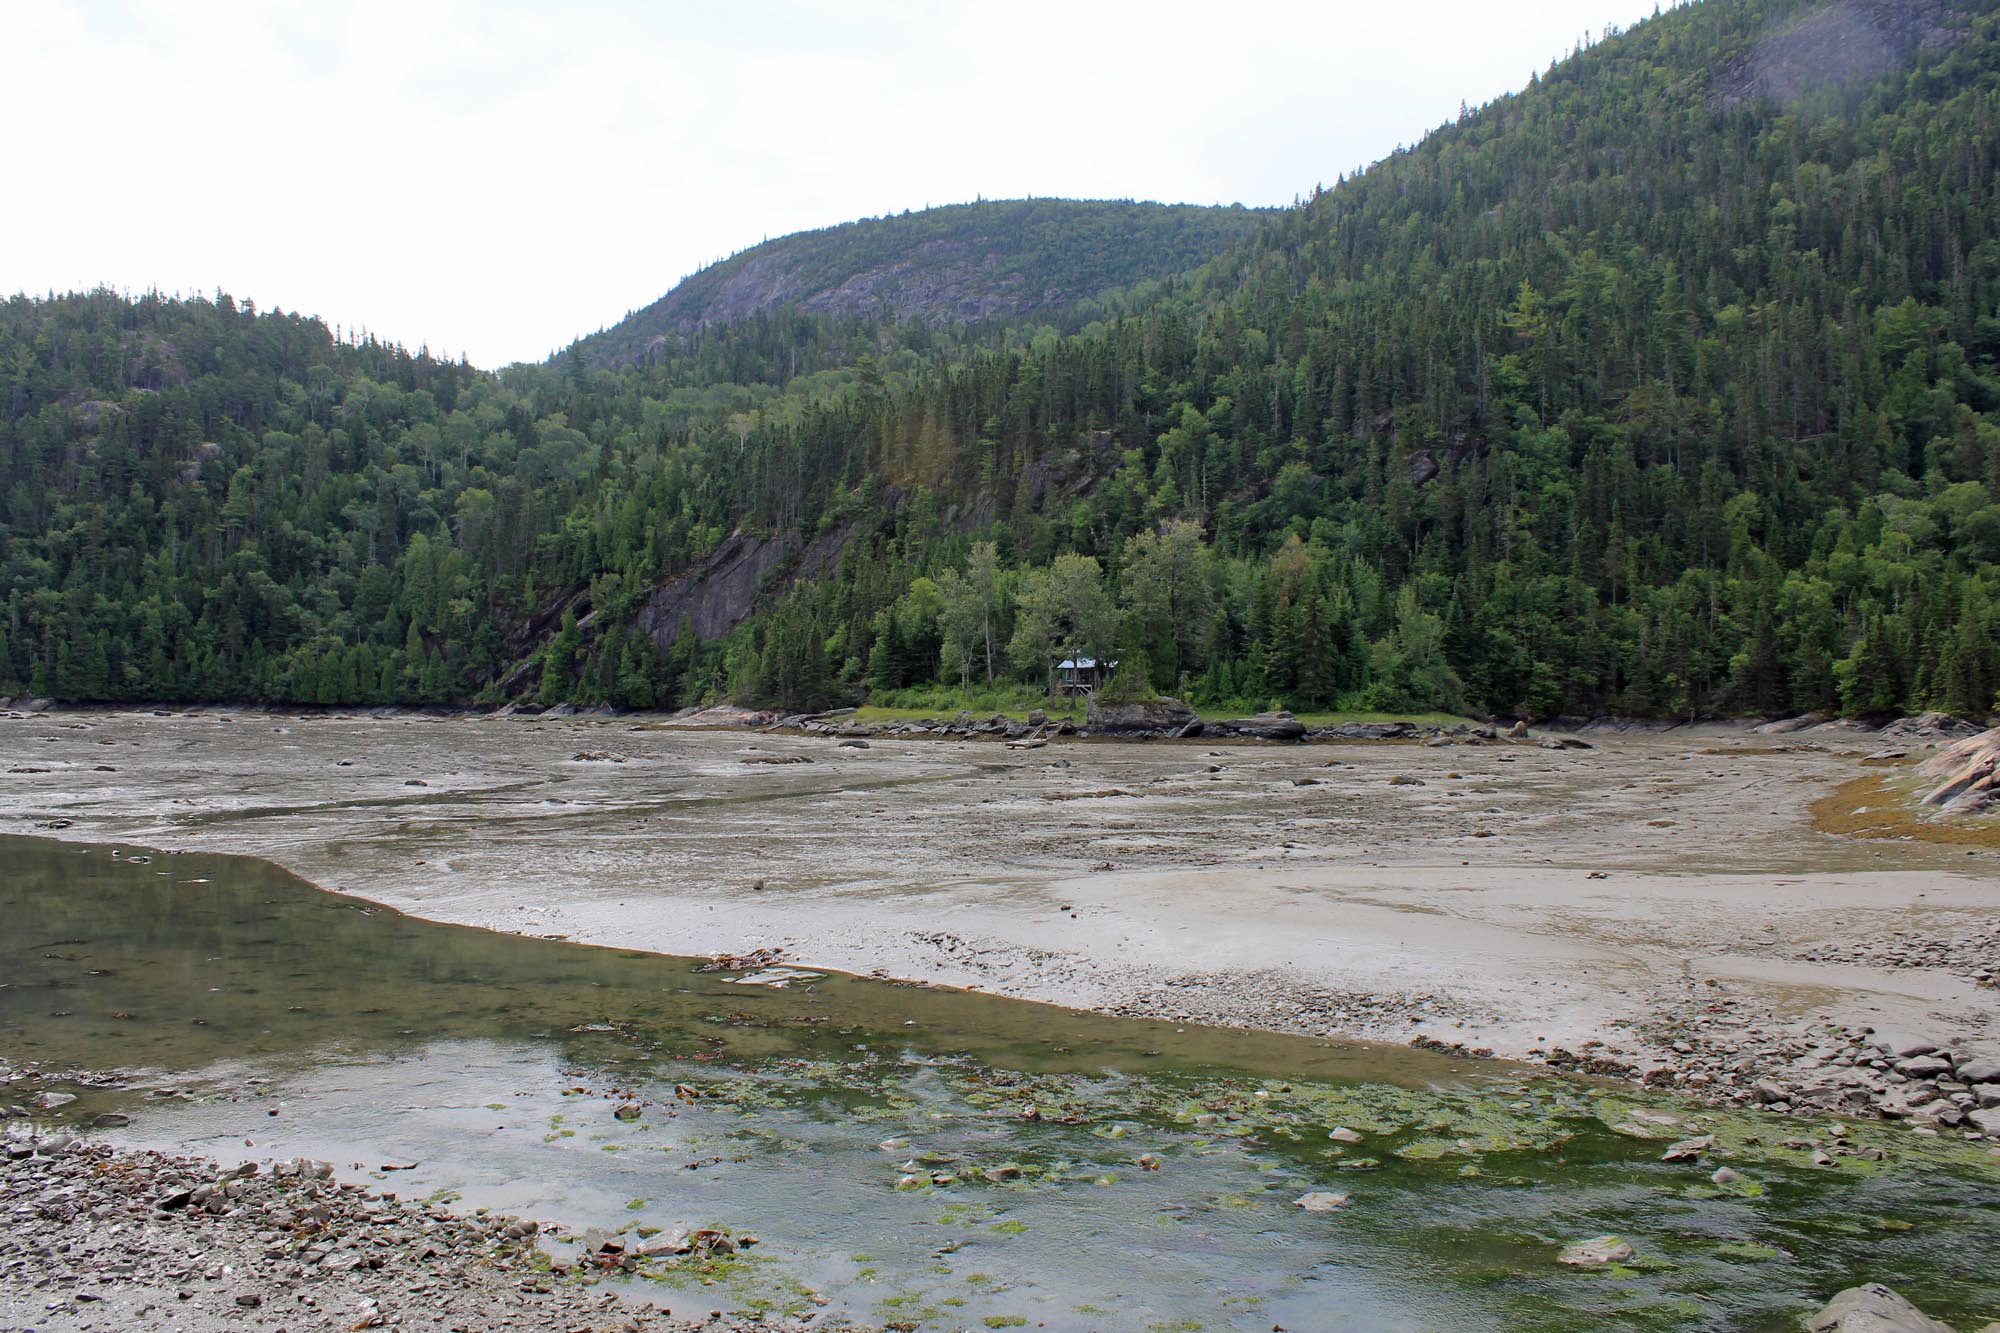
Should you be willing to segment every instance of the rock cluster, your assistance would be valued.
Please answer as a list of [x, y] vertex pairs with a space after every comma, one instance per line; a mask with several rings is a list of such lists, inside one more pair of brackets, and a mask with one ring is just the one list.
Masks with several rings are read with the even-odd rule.
[[1926, 934], [1915, 931], [1898, 931], [1864, 941], [1813, 946], [1798, 955], [1804, 961], [1845, 963], [1889, 969], [1936, 969], [1948, 971], [1980, 986], [2000, 986], [2000, 925], [1974, 928], [1955, 935]]
[[1927, 741], [1964, 739], [1976, 736], [1986, 730], [1984, 724], [1940, 712], [1927, 712], [1917, 716], [1898, 719], [1884, 726], [1878, 734], [1882, 740], [1918, 740]]
[[831, 714], [776, 716], [763, 725], [765, 730], [790, 732], [850, 740], [866, 740], [898, 737], [944, 739], [985, 739], [1016, 740], [1078, 735], [1079, 729], [1074, 721], [1066, 718], [1051, 720], [1039, 709], [1033, 711], [1025, 723], [998, 712], [982, 719], [965, 710], [951, 717], [879, 723], [855, 723], [846, 719], [852, 709]]
[[1223, 737], [1239, 737], [1277, 741], [1295, 741], [1304, 739], [1308, 729], [1287, 710], [1255, 714], [1251, 717], [1217, 722], [1207, 724], [1203, 735]]
[[794, 1333], [803, 1325], [765, 1318], [674, 1320], [669, 1313], [595, 1290], [590, 1274], [561, 1275], [537, 1249], [537, 1223], [500, 1214], [467, 1215], [334, 1181], [329, 1165], [302, 1160], [222, 1169], [203, 1159], [124, 1151], [64, 1134], [41, 1135], [18, 1122], [9, 1128], [0, 1164], [0, 1326], [63, 1330], [175, 1327], [200, 1330], [241, 1327], [248, 1316], [295, 1331], [376, 1328], [516, 1330], [620, 1330]]
[[[1916, 1126], [2000, 1139], [2000, 1058], [1951, 1046], [1932, 1036], [1879, 1032], [1866, 1028], [1750, 1021], [1738, 1016], [1734, 1002], [1717, 999], [1692, 1016], [1648, 1034], [1674, 1051], [1673, 1064], [1656, 1066], [1642, 1080], [1687, 1088], [1730, 1103], [1803, 1116], [1902, 1119]], [[1549, 1064], [1630, 1077], [1624, 1063], [1550, 1051]]]

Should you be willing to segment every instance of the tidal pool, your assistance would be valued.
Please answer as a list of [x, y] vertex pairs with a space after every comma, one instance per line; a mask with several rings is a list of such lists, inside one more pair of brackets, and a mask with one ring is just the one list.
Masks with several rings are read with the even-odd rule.
[[[256, 860], [0, 837], [0, 1061], [126, 1073], [117, 1087], [41, 1082], [79, 1094], [59, 1116], [129, 1115], [121, 1141], [236, 1158], [312, 1155], [406, 1193], [632, 1233], [680, 1225], [754, 1232], [762, 1243], [730, 1259], [664, 1261], [632, 1286], [668, 1305], [816, 1310], [911, 1328], [1196, 1329], [1784, 1328], [1840, 1286], [1886, 1280], [1945, 1319], [2000, 1315], [1999, 1160], [1986, 1146], [1881, 1126], [1727, 1114], [1629, 1089], [1415, 1051], [1115, 1019], [976, 994], [830, 975], [759, 986], [757, 970], [699, 971], [705, 960], [620, 952], [429, 923], [316, 887]], [[1554, 1262], [1565, 1243], [1609, 1233], [1635, 1247], [1631, 1262], [1586, 1272]], [[1699, 1161], [1663, 1162], [1668, 1143], [1714, 1134]], [[1294, 1202], [1309, 1193], [1348, 1195], [1345, 1207], [1311, 1213]], [[1726, 1163], [1744, 1179], [1720, 1186], [1709, 1175]]]

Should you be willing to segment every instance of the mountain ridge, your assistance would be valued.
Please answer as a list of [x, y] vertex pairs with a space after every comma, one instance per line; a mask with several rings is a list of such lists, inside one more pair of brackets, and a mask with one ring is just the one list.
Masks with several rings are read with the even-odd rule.
[[667, 338], [789, 306], [810, 314], [850, 319], [946, 323], [1019, 318], [1090, 301], [1137, 282], [1162, 280], [1194, 267], [1253, 230], [1275, 210], [1117, 200], [1033, 198], [946, 205], [793, 233], [760, 243], [687, 276], [661, 298], [578, 343], [585, 355], [617, 364], [660, 353]]

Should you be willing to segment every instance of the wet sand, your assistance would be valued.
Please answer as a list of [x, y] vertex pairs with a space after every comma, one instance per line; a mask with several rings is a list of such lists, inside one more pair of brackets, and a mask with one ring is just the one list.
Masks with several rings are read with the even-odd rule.
[[1816, 833], [1806, 807], [1863, 769], [1868, 737], [1818, 733], [1774, 741], [1720, 728], [1591, 738], [1594, 750], [1543, 750], [1531, 742], [1463, 746], [1064, 742], [1020, 752], [991, 741], [877, 740], [860, 750], [823, 738], [687, 731], [640, 719], [311, 718], [209, 711], [176, 715], [60, 713], [0, 721], [0, 824], [6, 831], [265, 856], [313, 880], [436, 920], [673, 953], [733, 953], [776, 947], [797, 963], [951, 984], [1116, 1013], [1405, 1042], [1420, 1038], [1520, 1058], [1584, 1051], [1662, 1083], [1686, 1079], [1688, 1046], [1754, 1047], [1780, 1028], [1802, 1043], [1818, 1023], [1922, 1034], [1962, 1052], [2000, 1050], [2000, 991], [1892, 945], [1898, 932], [1949, 944], [1990, 928], [2000, 904], [2000, 861], [1988, 850]]

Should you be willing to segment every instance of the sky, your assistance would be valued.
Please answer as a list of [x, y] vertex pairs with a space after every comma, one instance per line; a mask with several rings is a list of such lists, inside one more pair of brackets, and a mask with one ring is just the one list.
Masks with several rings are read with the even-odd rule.
[[730, 4], [591, 0], [538, 4], [491, 0], [101, 0], [0, 0], [0, 104], [11, 198], [0, 206], [0, 294], [94, 288], [230, 294], [487, 367], [539, 358], [659, 297], [684, 275], [769, 237], [908, 208], [1030, 195], [1281, 205], [1416, 140], [1460, 109], [1517, 89], [1584, 38], [1650, 15], [1656, 0], [1320, 0], [1088, 0], [934, 3], [917, 0], [731, 0]]

